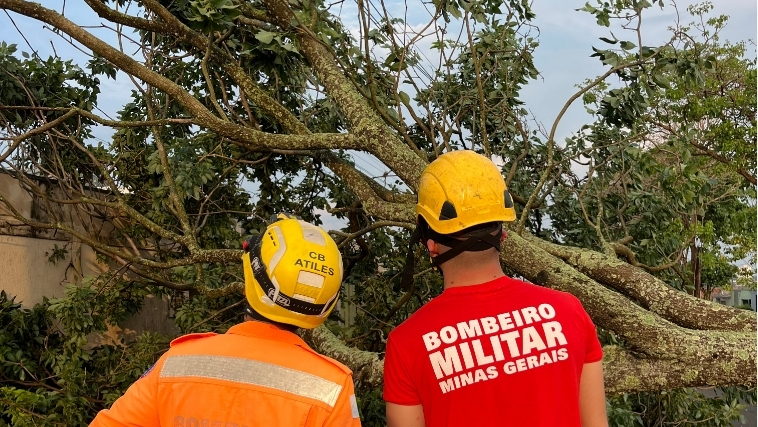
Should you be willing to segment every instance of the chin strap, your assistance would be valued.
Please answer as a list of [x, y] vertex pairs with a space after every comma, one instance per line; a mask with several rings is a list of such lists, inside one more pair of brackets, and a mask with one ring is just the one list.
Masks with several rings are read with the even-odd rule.
[[487, 229], [474, 232], [470, 232], [463, 235], [459, 238], [445, 239], [448, 242], [439, 242], [451, 248], [433, 259], [433, 263], [438, 266], [460, 254], [467, 251], [476, 252], [487, 250], [493, 248], [500, 249], [500, 233], [493, 235], [494, 230], [500, 231], [502, 226], [498, 225], [493, 229]]
[[461, 232], [448, 235], [440, 234], [430, 228], [418, 225], [412, 234], [410, 240], [405, 263], [401, 278], [401, 289], [408, 291], [413, 281], [413, 274], [415, 266], [415, 248], [416, 244], [425, 242], [430, 239], [451, 249], [431, 259], [432, 265], [440, 272], [439, 266], [445, 262], [464, 252], [477, 252], [495, 248], [499, 250], [501, 242], [502, 224], [497, 222], [493, 227], [472, 232]]

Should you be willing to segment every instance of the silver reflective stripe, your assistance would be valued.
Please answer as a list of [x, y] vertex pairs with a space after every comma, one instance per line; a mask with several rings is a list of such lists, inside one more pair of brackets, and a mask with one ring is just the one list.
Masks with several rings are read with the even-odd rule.
[[359, 418], [359, 410], [357, 404], [356, 398], [354, 394], [351, 394], [349, 399], [351, 408], [351, 413], [353, 418]]
[[321, 246], [326, 246], [326, 240], [323, 234], [323, 231], [317, 227], [311, 224], [301, 220], [298, 220], [301, 226], [303, 237], [306, 241], [317, 244]]
[[282, 391], [301, 396], [318, 400], [332, 407], [335, 405], [342, 389], [341, 385], [308, 373], [268, 363], [253, 360], [223, 356], [203, 355], [168, 356], [163, 366], [160, 374], [160, 378], [194, 377], [218, 379], [237, 383], [254, 385]]
[[272, 273], [284, 255], [287, 249], [286, 243], [282, 232], [280, 227], [276, 226], [271, 228], [277, 236], [277, 240], [279, 244], [279, 247], [273, 255], [267, 266], [269, 273]]

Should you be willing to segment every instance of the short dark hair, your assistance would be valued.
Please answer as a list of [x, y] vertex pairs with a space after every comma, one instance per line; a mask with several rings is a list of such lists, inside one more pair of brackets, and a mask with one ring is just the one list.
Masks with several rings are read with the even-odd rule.
[[[420, 215], [418, 217], [418, 226], [420, 229], [422, 242], [425, 242], [430, 239], [445, 246], [451, 247], [473, 234], [480, 234], [484, 232], [490, 232], [487, 234], [493, 234], [500, 233], [502, 229], [502, 222], [497, 221], [484, 223], [469, 227], [451, 234], [442, 234], [437, 232], [430, 227], [424, 217]], [[493, 247], [485, 244], [485, 245], [476, 244], [466, 251], [468, 252], [482, 251]]]
[[245, 314], [253, 319], [257, 321], [263, 322], [271, 324], [280, 328], [291, 332], [295, 332], [298, 328], [297, 326], [290, 324], [283, 323], [274, 321], [266, 317], [254, 310], [250, 304], [246, 299], [244, 303], [245, 309]]

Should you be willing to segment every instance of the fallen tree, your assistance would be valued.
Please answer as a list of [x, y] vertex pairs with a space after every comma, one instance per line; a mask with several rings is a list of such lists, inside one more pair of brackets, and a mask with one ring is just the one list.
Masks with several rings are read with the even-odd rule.
[[[605, 349], [606, 389], [613, 394], [702, 386], [756, 386], [756, 314], [707, 302], [700, 276], [716, 270], [698, 260], [726, 263], [718, 249], [732, 244], [735, 259], [754, 249], [755, 229], [745, 229], [755, 196], [755, 163], [728, 164], [728, 146], [705, 146], [696, 139], [715, 136], [690, 132], [711, 116], [652, 116], [650, 108], [675, 110], [669, 90], [719, 83], [727, 106], [717, 108], [740, 125], [728, 132], [738, 146], [750, 146], [755, 129], [755, 104], [731, 95], [755, 83], [755, 66], [740, 60], [739, 48], [723, 51], [705, 29], [675, 27], [667, 44], [651, 47], [613, 39], [611, 48], [594, 50], [608, 71], [579, 87], [547, 130], [533, 129], [517, 93], [537, 72], [532, 63], [534, 17], [525, 1], [493, 2], [435, 3], [422, 31], [414, 31], [389, 13], [385, 4], [357, 2], [359, 37], [357, 41], [325, 3], [272, 0], [257, 2], [170, 2], [143, 0], [130, 9], [121, 2], [84, 1], [115, 32], [116, 41], [97, 36], [68, 13], [24, 0], [0, 0], [0, 8], [45, 24], [90, 55], [87, 72], [69, 63], [33, 57], [21, 62], [6, 46], [1, 84], [0, 110], [4, 141], [0, 158], [3, 168], [16, 171], [24, 190], [39, 201], [43, 215], [25, 214], [0, 195], [0, 205], [15, 227], [59, 231], [94, 249], [117, 266], [107, 277], [92, 281], [93, 294], [119, 308], [113, 316], [73, 290], [68, 300], [55, 305], [58, 313], [76, 301], [100, 316], [72, 337], [67, 355], [80, 355], [83, 336], [140, 309], [138, 300], [117, 301], [133, 289], [181, 295], [177, 322], [185, 332], [221, 328], [234, 321], [241, 287], [237, 243], [261, 228], [270, 214], [285, 209], [317, 222], [323, 210], [347, 222], [346, 228], [331, 231], [344, 251], [349, 285], [362, 287], [352, 302], [365, 312], [351, 328], [335, 327], [341, 338], [325, 327], [303, 333], [314, 348], [351, 366], [357, 380], [375, 388], [381, 382], [383, 338], [391, 328], [439, 291], [439, 281], [422, 260], [412, 290], [397, 289], [397, 273], [413, 222], [414, 192], [423, 167], [442, 152], [466, 148], [505, 160], [504, 173], [521, 213], [501, 251], [503, 266], [530, 281], [578, 296], [597, 325], [614, 340]], [[133, 99], [112, 119], [96, 112], [97, 75], [132, 79]], [[562, 145], [556, 143], [556, 128], [568, 108], [580, 98], [599, 118]], [[625, 2], [616, 6], [584, 7], [602, 23], [610, 16], [623, 17], [641, 40], [640, 20], [648, 4]], [[56, 216], [55, 205], [66, 205], [115, 225], [106, 238], [99, 231], [75, 226]], [[426, 61], [416, 44], [432, 35], [440, 63]], [[96, 125], [115, 129], [112, 141], [95, 146], [90, 138]], [[24, 172], [51, 180], [67, 197], [53, 196]], [[40, 384], [62, 392], [58, 369]], [[385, 172], [372, 177], [360, 163], [378, 161]], [[459, 40], [446, 40], [444, 28], [461, 30]], [[245, 182], [255, 186], [255, 199], [241, 187]], [[616, 75], [624, 84], [612, 88], [606, 81]], [[577, 163], [590, 168], [584, 175], [575, 171]], [[703, 17], [708, 8], [691, 11]], [[26, 378], [7, 380], [25, 385]]]

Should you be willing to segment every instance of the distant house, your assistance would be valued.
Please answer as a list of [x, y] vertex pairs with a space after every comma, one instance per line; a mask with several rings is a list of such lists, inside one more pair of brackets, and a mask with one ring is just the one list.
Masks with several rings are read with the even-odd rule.
[[[758, 306], [756, 287], [755, 285], [758, 276], [750, 265], [741, 265], [737, 276], [732, 278], [727, 289], [716, 287], [711, 293], [711, 301], [721, 304], [733, 307], [749, 307], [755, 312]], [[748, 287], [743, 285], [752, 282], [752, 286]]]
[[725, 290], [721, 288], [716, 288], [711, 292], [711, 301], [721, 304], [734, 307], [745, 306], [750, 306], [753, 311], [756, 311], [756, 307], [758, 306], [757, 296], [758, 294], [756, 290], [752, 290], [738, 285], [734, 285], [731, 290]]

